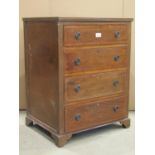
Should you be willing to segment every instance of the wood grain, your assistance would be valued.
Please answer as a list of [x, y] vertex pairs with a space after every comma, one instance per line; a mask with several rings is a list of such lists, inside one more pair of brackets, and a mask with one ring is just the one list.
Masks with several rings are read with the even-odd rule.
[[[104, 123], [106, 123], [118, 120], [126, 117], [128, 112], [127, 111], [126, 107], [127, 103], [125, 101], [124, 97], [119, 97], [121, 98], [116, 98], [112, 100], [106, 101], [96, 101], [95, 103], [81, 104], [83, 105], [78, 104], [70, 106], [66, 106], [65, 111], [65, 131], [67, 132], [71, 132], [87, 128]], [[115, 112], [114, 109], [115, 107], [119, 107], [118, 108]], [[80, 116], [79, 120], [76, 119], [77, 116]]]
[[[73, 101], [80, 100], [88, 99], [96, 97], [106, 96], [119, 93], [125, 93], [126, 89], [126, 72], [122, 71], [118, 71], [116, 72], [108, 72], [96, 74], [91, 74], [80, 76], [70, 77], [66, 77], [65, 80], [65, 96], [66, 104], [69, 102]], [[76, 88], [78, 86], [80, 86], [80, 89], [77, 93]], [[118, 81], [116, 85], [114, 84], [117, 80]]]
[[[120, 46], [118, 47], [93, 47], [71, 48], [64, 48], [64, 69], [66, 74], [81, 72], [92, 71], [98, 70], [103, 71], [108, 69], [127, 68], [129, 59], [128, 58], [128, 46]], [[79, 60], [79, 64], [76, 64], [77, 60]]]
[[44, 22], [46, 21], [51, 22], [49, 21], [64, 22], [64, 23], [67, 22], [90, 22], [90, 23], [93, 22], [130, 22], [134, 20], [131, 18], [98, 18], [82, 17], [75, 17], [77, 18], [73, 17], [30, 17], [28, 18], [23, 18], [24, 21], [44, 21]]
[[46, 123], [56, 129], [58, 129], [58, 120], [57, 122], [58, 114], [58, 95], [59, 97], [58, 88], [58, 45], [57, 40], [58, 36], [57, 31], [57, 27], [56, 23], [50, 22], [52, 23], [44, 22], [25, 22], [24, 26], [25, 30], [25, 47], [26, 69], [26, 76], [27, 84], [26, 82], [27, 90], [27, 100], [28, 104], [27, 111], [35, 117], [45, 123]]
[[[27, 101], [27, 111], [26, 124], [31, 125], [36, 124], [49, 131], [55, 141], [57, 146], [62, 146], [71, 138], [72, 134], [106, 125], [118, 121], [127, 128], [129, 126], [128, 115], [129, 78], [130, 54], [130, 40], [131, 28], [130, 19], [95, 19], [74, 18], [56, 18], [28, 18], [24, 19], [25, 54], [26, 85]], [[96, 33], [100, 33], [101, 37], [96, 37]], [[115, 32], [119, 32], [117, 37], [115, 36]]]
[[[128, 24], [122, 23], [124, 24], [110, 23], [102, 23], [104, 24], [79, 25], [65, 25], [64, 28], [64, 46], [87, 46], [97, 45], [114, 44], [118, 44], [127, 43], [128, 41]], [[77, 38], [76, 40], [75, 35], [78, 31], [80, 34], [80, 36], [78, 40]], [[120, 32], [120, 35], [117, 39], [115, 36], [115, 32]], [[101, 33], [101, 37], [97, 38], [96, 35], [96, 33]]]

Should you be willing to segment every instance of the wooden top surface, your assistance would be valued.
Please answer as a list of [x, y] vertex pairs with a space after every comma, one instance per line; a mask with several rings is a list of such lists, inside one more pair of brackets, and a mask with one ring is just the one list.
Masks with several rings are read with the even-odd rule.
[[50, 21], [65, 22], [111, 22], [109, 21], [116, 22], [120, 22], [118, 21], [123, 22], [129, 22], [133, 21], [133, 18], [94, 18], [96, 17], [92, 18], [88, 17], [89, 18], [85, 17], [32, 17], [28, 18], [23, 18], [23, 21]]

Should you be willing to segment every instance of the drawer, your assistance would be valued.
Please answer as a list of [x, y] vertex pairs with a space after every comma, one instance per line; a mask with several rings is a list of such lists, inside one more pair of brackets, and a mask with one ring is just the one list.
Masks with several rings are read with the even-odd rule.
[[64, 45], [67, 46], [77, 46], [92, 45], [115, 44], [124, 43], [128, 43], [128, 39], [129, 29], [128, 24], [116, 23], [108, 23], [104, 24], [97, 24], [91, 25], [93, 24], [87, 25], [65, 25], [64, 28]]
[[128, 46], [123, 46], [121, 47], [107, 47], [83, 48], [64, 48], [64, 67], [65, 73], [73, 73], [85, 71], [102, 70], [120, 68], [127, 67], [129, 59]]
[[84, 129], [105, 123], [109, 123], [113, 121], [119, 120], [124, 118], [127, 117], [127, 103], [125, 97], [119, 97], [117, 98], [105, 101], [98, 101], [94, 103], [84, 104], [80, 105], [78, 104], [74, 105], [66, 106], [65, 111], [65, 131], [67, 132], [71, 132]]
[[92, 98], [99, 97], [116, 94], [119, 93], [124, 93], [125, 90], [127, 85], [126, 81], [127, 75], [128, 74], [124, 71], [118, 71], [114, 72], [109, 72], [94, 74], [80, 75], [82, 76], [66, 77], [65, 80], [65, 99], [66, 103], [74, 101], [82, 100]]

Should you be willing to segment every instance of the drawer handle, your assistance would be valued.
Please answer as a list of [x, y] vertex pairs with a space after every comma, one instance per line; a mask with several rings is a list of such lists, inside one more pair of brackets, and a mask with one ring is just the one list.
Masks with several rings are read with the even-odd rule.
[[80, 39], [80, 32], [75, 32], [75, 39], [78, 40]]
[[121, 34], [119, 33], [121, 32], [117, 31], [114, 33], [115, 38], [119, 38]]
[[119, 85], [119, 81], [118, 80], [114, 80], [116, 81], [113, 81], [113, 86], [116, 87]]
[[116, 55], [118, 56], [114, 56], [113, 59], [113, 60], [117, 62], [120, 58], [120, 56]]
[[78, 92], [80, 91], [80, 86], [81, 85], [77, 84], [74, 89], [77, 93]]
[[80, 121], [81, 118], [80, 114], [76, 114], [74, 118], [76, 121]]
[[74, 62], [75, 65], [80, 65], [80, 58], [77, 58]]
[[113, 108], [113, 111], [116, 112], [119, 110], [119, 106], [117, 105], [116, 104]]

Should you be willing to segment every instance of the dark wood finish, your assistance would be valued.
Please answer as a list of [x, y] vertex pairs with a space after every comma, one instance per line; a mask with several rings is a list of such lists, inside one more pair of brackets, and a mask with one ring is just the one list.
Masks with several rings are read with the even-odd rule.
[[78, 130], [83, 129], [94, 126], [100, 124], [107, 123], [121, 119], [122, 119], [125, 117], [127, 117], [127, 110], [126, 108], [127, 104], [125, 101], [124, 97], [119, 97], [121, 98], [114, 98], [113, 100], [103, 101], [98, 101], [94, 103], [80, 104], [73, 105], [69, 106], [66, 106], [65, 111], [65, 130], [66, 132], [70, 132]]
[[123, 68], [127, 68], [128, 66], [128, 47], [126, 46], [119, 46], [117, 47], [98, 47], [74, 48], [64, 48], [64, 66], [65, 74], [75, 73], [80, 72], [84, 72], [100, 70], [101, 71], [111, 69]]
[[32, 17], [30, 18], [25, 18], [22, 20], [27, 21], [46, 21], [51, 22], [49, 21], [64, 22], [85, 22], [83, 23], [88, 22], [130, 22], [134, 20], [131, 18], [98, 18], [82, 17], [75, 17], [77, 18], [71, 17]]
[[26, 126], [32, 126], [33, 125], [33, 121], [27, 117], [25, 118]]
[[[110, 72], [94, 74], [86, 74], [88, 75], [69, 77], [65, 78], [65, 97], [66, 103], [69, 102], [77, 100], [81, 100], [98, 97], [111, 95], [121, 93], [125, 93], [127, 83], [126, 82], [126, 72], [122, 71], [119, 71], [115, 72]], [[79, 90], [77, 90], [78, 88], [79, 85]]]
[[130, 126], [130, 119], [128, 118], [126, 119], [125, 119], [121, 121], [120, 122], [123, 128], [129, 128]]
[[67, 143], [68, 139], [69, 141], [72, 136], [72, 134], [62, 134], [64, 135], [59, 134], [55, 134], [51, 133], [51, 137], [52, 136], [54, 140], [56, 145], [59, 147], [65, 146], [64, 145]]
[[58, 61], [59, 65], [58, 63], [59, 69], [58, 73], [59, 75], [59, 102], [58, 107], [59, 105], [58, 110], [58, 125], [59, 123], [58, 127], [59, 125], [58, 132], [59, 134], [63, 134], [64, 132], [64, 120], [65, 122], [64, 117], [64, 68], [63, 70], [64, 66], [64, 64], [63, 60], [64, 62], [63, 53], [63, 25], [62, 23], [58, 23], [58, 44], [59, 44], [58, 48], [58, 52], [59, 60]]
[[[92, 46], [92, 45], [117, 44], [127, 43], [128, 41], [128, 24], [122, 23], [124, 24], [110, 23], [102, 23], [104, 24], [86, 25], [65, 25], [64, 28], [64, 46], [85, 46], [87, 45]], [[117, 38], [115, 34], [117, 32], [121, 33], [120, 34]], [[76, 37], [76, 33], [79, 33], [79, 37], [77, 39]], [[97, 34], [98, 33], [102, 36], [96, 37]]]
[[26, 120], [29, 120], [29, 122], [32, 122], [32, 125], [38, 125], [43, 128], [47, 130], [49, 132], [55, 134], [57, 134], [57, 130], [47, 124], [48, 123], [43, 122], [34, 116], [30, 114], [29, 114], [26, 116]]
[[58, 129], [58, 105], [59, 101], [58, 84], [59, 86], [58, 77], [58, 41], [57, 43], [58, 38], [57, 27], [56, 23], [50, 22], [52, 23], [42, 22], [26, 22], [24, 23], [25, 35], [25, 47], [26, 69], [26, 77], [27, 83], [26, 85], [28, 92], [27, 96], [28, 100], [27, 109], [28, 113], [33, 114], [33, 116], [46, 123], [54, 128]]
[[36, 124], [49, 131], [57, 146], [61, 147], [71, 138], [73, 134], [103, 126], [119, 121], [123, 127], [129, 127], [130, 123], [128, 116], [129, 77], [130, 53], [130, 43], [131, 23], [132, 19], [88, 18], [61, 18], [56, 17], [52, 18], [24, 18], [25, 60], [27, 104], [27, 110], [26, 125], [28, 126]]
[[26, 117], [26, 125], [28, 126], [32, 126], [36, 124], [45, 129], [50, 133], [52, 138], [54, 139], [55, 143], [58, 147], [62, 147], [72, 136], [72, 134], [57, 134], [57, 131], [43, 122], [42, 122], [36, 118], [34, 117], [30, 114]]

